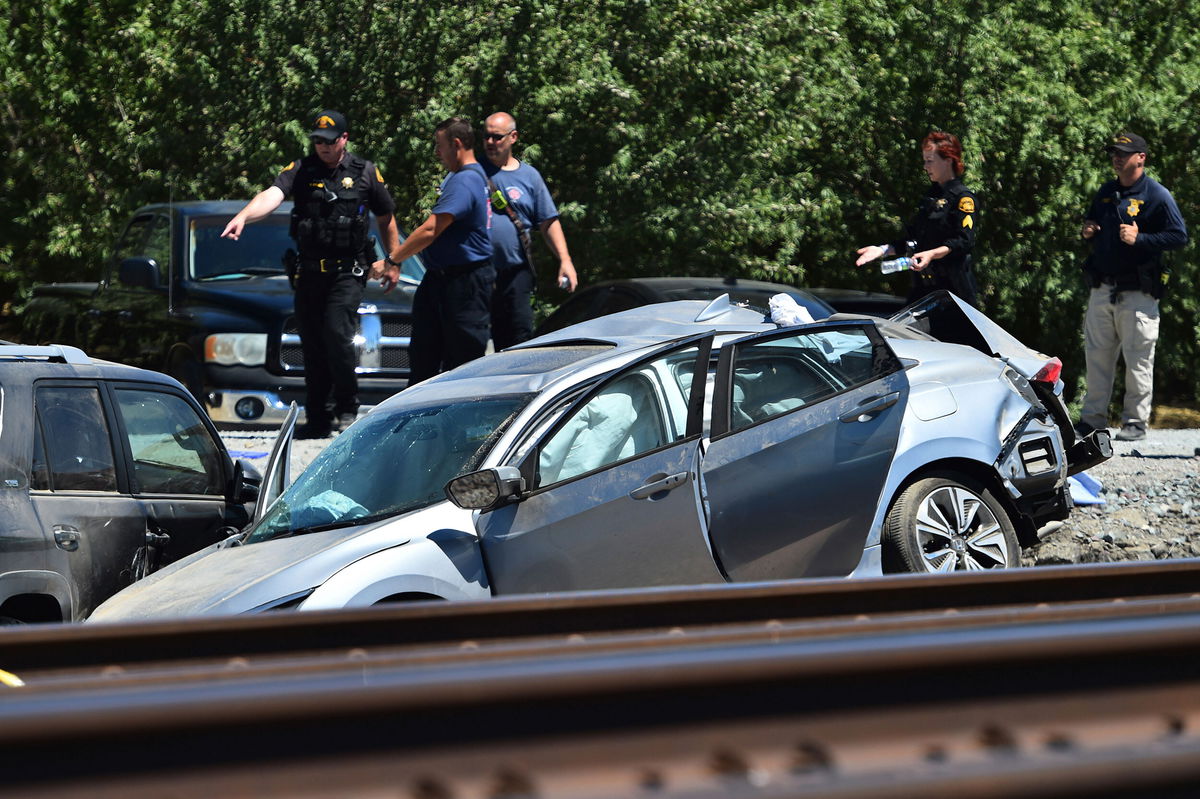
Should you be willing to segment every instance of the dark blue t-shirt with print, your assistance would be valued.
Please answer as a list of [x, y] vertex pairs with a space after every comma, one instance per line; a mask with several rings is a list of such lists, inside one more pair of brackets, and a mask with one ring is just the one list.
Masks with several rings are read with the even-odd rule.
[[437, 202], [432, 210], [433, 214], [450, 214], [454, 221], [424, 250], [423, 257], [430, 268], [446, 267], [491, 259], [492, 247], [488, 229], [490, 208], [487, 198], [487, 186], [483, 169], [477, 164], [468, 164], [459, 171], [451, 174], [443, 182]]

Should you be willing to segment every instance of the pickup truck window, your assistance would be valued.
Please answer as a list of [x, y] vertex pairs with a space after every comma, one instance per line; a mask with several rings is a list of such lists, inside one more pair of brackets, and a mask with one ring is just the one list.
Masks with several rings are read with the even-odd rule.
[[113, 492], [117, 491], [115, 461], [108, 426], [97, 387], [41, 386], [36, 389], [35, 402], [37, 421], [35, 428], [35, 446], [31, 485], [33, 489], [61, 491], [96, 491]]
[[116, 394], [134, 463], [135, 493], [222, 495], [221, 453], [194, 408], [180, 397], [169, 393], [140, 389], [117, 389]]
[[148, 227], [146, 243], [144, 249], [144, 254], [154, 259], [159, 267], [159, 279], [164, 284], [168, 281], [170, 256], [170, 221], [166, 216], [156, 215]]
[[223, 216], [200, 216], [190, 220], [188, 248], [188, 259], [192, 277], [196, 279], [212, 279], [220, 277], [244, 277], [249, 274], [283, 274], [282, 256], [287, 249], [296, 247], [289, 235], [289, 217], [282, 215], [273, 215], [245, 227], [239, 240], [222, 239], [221, 234], [229, 220]]
[[149, 230], [152, 226], [155, 218], [152, 214], [137, 216], [130, 221], [118, 242], [114, 254], [113, 262], [119, 264], [123, 259], [146, 254], [145, 245]]

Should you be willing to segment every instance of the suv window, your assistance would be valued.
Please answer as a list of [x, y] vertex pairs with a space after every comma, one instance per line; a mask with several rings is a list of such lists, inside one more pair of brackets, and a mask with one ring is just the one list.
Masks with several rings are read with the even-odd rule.
[[115, 392], [127, 435], [134, 465], [135, 493], [221, 495], [223, 479], [219, 449], [194, 408], [181, 397], [171, 394], [144, 389], [118, 388]]
[[76, 490], [113, 492], [117, 490], [115, 464], [108, 424], [104, 414], [98, 389], [94, 387], [60, 386], [56, 387], [38, 387], [35, 392], [36, 415], [34, 460], [31, 487], [35, 489], [62, 491]]

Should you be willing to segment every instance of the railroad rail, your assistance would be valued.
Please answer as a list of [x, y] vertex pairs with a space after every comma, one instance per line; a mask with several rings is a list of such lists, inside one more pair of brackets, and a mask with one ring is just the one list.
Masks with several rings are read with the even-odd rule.
[[5, 796], [385, 796], [417, 799], [626, 796], [1025, 796], [1184, 795], [1200, 778], [1200, 562], [1170, 562], [855, 581], [842, 580], [530, 597], [331, 613], [289, 614], [146, 624], [45, 627], [0, 631], [0, 666], [23, 677], [26, 687], [0, 690], [0, 792]]

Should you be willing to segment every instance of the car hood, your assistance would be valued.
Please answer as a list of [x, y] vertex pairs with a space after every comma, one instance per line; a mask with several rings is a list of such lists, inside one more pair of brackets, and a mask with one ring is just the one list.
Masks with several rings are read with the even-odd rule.
[[403, 545], [452, 524], [448, 516], [461, 523], [461, 512], [446, 501], [405, 515], [361, 526], [311, 533], [241, 546], [213, 545], [176, 562], [127, 587], [100, 605], [87, 621], [130, 621], [153, 618], [246, 612], [314, 589], [348, 565], [379, 551]]
[[[293, 312], [294, 294], [285, 276], [281, 275], [261, 276], [230, 277], [193, 283], [189, 284], [189, 293], [193, 302], [201, 302], [234, 311], [260, 310], [266, 305], [280, 317], [290, 316]], [[410, 312], [415, 287], [403, 284], [386, 295], [377, 283], [368, 282], [359, 306], [374, 306], [384, 312]]]

